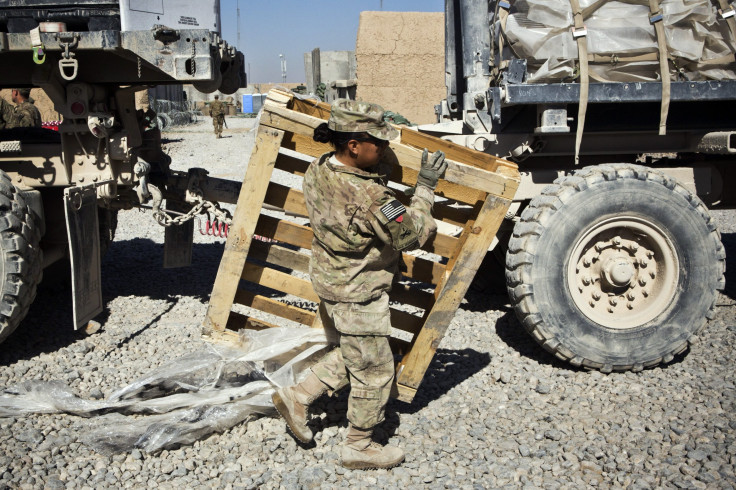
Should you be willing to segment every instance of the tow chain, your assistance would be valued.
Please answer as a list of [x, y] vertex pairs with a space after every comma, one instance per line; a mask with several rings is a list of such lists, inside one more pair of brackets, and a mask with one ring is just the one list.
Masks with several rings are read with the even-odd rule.
[[148, 184], [148, 188], [152, 195], [153, 201], [152, 207], [154, 219], [162, 226], [166, 227], [182, 225], [200, 215], [214, 216], [215, 220], [228, 226], [232, 225], [232, 215], [228, 210], [221, 208], [219, 204], [215, 202], [206, 200], [202, 197], [202, 193], [199, 189], [195, 188], [188, 189], [186, 193], [186, 202], [194, 202], [194, 206], [186, 213], [174, 217], [161, 208], [162, 199], [162, 195], [159, 189], [152, 184]]

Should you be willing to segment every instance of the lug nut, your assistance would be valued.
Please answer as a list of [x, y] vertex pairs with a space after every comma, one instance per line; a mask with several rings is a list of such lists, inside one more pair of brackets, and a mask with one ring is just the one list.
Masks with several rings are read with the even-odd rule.
[[641, 278], [640, 278], [638, 282], [639, 282], [640, 286], [645, 286], [647, 283], [646, 279], [643, 277]]
[[586, 256], [583, 260], [583, 264], [585, 267], [589, 267], [591, 264], [591, 262]]
[[613, 313], [614, 312], [613, 308], [610, 307], [606, 310], [610, 313]]
[[617, 236], [613, 238], [613, 242], [616, 246], [620, 246], [621, 244], [621, 238], [618, 236]]
[[629, 248], [634, 252], [635, 252], [639, 249], [639, 245], [635, 242], [631, 242]]
[[633, 308], [633, 304], [629, 302], [630, 303], [626, 303], [628, 304], [626, 305], [629, 310], [632, 310]]
[[599, 252], [600, 252], [605, 248], [605, 244], [603, 243], [599, 242], [595, 244], [595, 250]]
[[631, 292], [629, 292], [626, 297], [627, 297], [628, 300], [631, 301], [635, 300], [635, 295]]
[[650, 274], [650, 275], [653, 280], [656, 276], [656, 275], [655, 271], [651, 271]]
[[646, 268], [648, 264], [648, 260], [644, 259], [646, 258], [641, 258], [640, 260], [639, 258], [639, 263], [642, 268]]
[[644, 297], [648, 297], [649, 296], [649, 292], [645, 290], [644, 291], [643, 289], [642, 294]]
[[600, 300], [601, 296], [599, 292], [595, 291], [592, 294], [593, 299], [597, 301]]
[[595, 308], [596, 304], [596, 302], [592, 300], [589, 303], [590, 306], [594, 308]]
[[612, 306], [616, 306], [618, 303], [618, 301], [616, 297], [611, 297], [609, 301], [609, 302], [611, 305]]
[[652, 257], [653, 259], [654, 253], [654, 252], [650, 250], [646, 252], [647, 257], [651, 259]]
[[590, 276], [584, 276], [582, 279], [583, 284], [587, 286], [591, 284], [592, 281], [591, 280]]

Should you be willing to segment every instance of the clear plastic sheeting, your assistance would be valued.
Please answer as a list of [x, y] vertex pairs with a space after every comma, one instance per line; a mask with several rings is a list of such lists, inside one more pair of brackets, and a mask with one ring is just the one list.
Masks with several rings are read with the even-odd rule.
[[[584, 13], [584, 23], [587, 30], [586, 38], [589, 54], [600, 59], [590, 59], [590, 74], [594, 81], [655, 81], [661, 79], [657, 58], [658, 46], [654, 27], [650, 22], [649, 1], [621, 0], [603, 1], [579, 0]], [[736, 68], [732, 57], [736, 45], [727, 23], [718, 13], [717, 3], [709, 0], [661, 0], [659, 4], [663, 14], [667, 51], [671, 59], [669, 76], [674, 80], [736, 79]], [[546, 83], [572, 80], [578, 76], [576, 69], [578, 46], [570, 31], [574, 24], [570, 0], [523, 0], [511, 2], [512, 7], [504, 32], [514, 56], [528, 60], [529, 83]], [[644, 55], [653, 59], [633, 60], [629, 58]]]
[[240, 348], [221, 345], [211, 345], [168, 363], [112, 394], [106, 401], [80, 399], [66, 384], [56, 381], [27, 381], [4, 390], [0, 397], [0, 416], [14, 416], [38, 413], [65, 413], [94, 418], [80, 426], [80, 440], [103, 453], [125, 452], [137, 448], [150, 452], [191, 443], [214, 432], [221, 432], [252, 417], [275, 414], [271, 398], [274, 388], [296, 383], [327, 346], [324, 331], [317, 329], [295, 328], [278, 328], [260, 331], [242, 331]]

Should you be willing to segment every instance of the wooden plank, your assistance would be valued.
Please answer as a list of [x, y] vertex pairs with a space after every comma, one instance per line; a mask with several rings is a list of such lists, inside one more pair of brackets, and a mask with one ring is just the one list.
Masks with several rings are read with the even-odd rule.
[[244, 181], [241, 187], [233, 222], [229, 232], [222, 258], [217, 273], [204, 323], [204, 332], [225, 330], [238, 283], [248, 252], [259, 215], [261, 206], [257, 204], [263, 202], [267, 188], [284, 134], [283, 132], [263, 127], [259, 129], [256, 135], [255, 146], [249, 162]]
[[402, 274], [418, 281], [436, 285], [442, 280], [446, 272], [445, 265], [408, 254], [403, 254], [403, 260], [408, 270]]
[[310, 282], [294, 276], [269, 268], [250, 263], [246, 263], [242, 271], [242, 279], [273, 289], [305, 299], [319, 304], [320, 300], [314, 291]]
[[329, 118], [331, 110], [331, 106], [329, 103], [321, 102], [309, 99], [310, 100], [302, 100], [297, 98], [293, 98], [291, 104], [291, 109], [321, 119], [326, 122]]
[[401, 361], [397, 383], [414, 389], [418, 388], [426, 371], [476, 272], [509, 207], [512, 200], [489, 196], [475, 221], [474, 232], [469, 235], [456, 261], [455, 265], [444, 284], [434, 306], [430, 312], [420, 333], [415, 337], [409, 352]]
[[331, 145], [314, 141], [311, 136], [307, 136], [299, 134], [291, 133], [287, 132], [282, 145], [285, 148], [309, 156], [313, 158], [317, 158], [328, 152], [334, 151], [334, 149]]
[[265, 198], [266, 203], [277, 207], [289, 213], [303, 217], [308, 217], [307, 210], [303, 193], [301, 191], [273, 182], [269, 182], [268, 189]]
[[277, 244], [270, 244], [255, 239], [252, 243], [247, 259], [255, 259], [270, 263], [279, 266], [305, 273], [309, 273], [309, 266], [310, 256], [284, 247]]
[[311, 163], [291, 155], [280, 153], [277, 158], [275, 166], [277, 169], [299, 176], [303, 177], [310, 164]]
[[[462, 228], [471, 215], [472, 208], [464, 207], [460, 208], [451, 206], [447, 204], [435, 202], [432, 211], [432, 215], [434, 219]], [[396, 198], [407, 207], [409, 207], [412, 198], [402, 192], [396, 192]], [[479, 193], [478, 191], [472, 190], [474, 198], [480, 195], [485, 195], [485, 193]]]
[[235, 303], [251, 307], [263, 312], [272, 314], [288, 320], [306, 325], [310, 325], [314, 322], [315, 313], [269, 298], [256, 294], [255, 292], [239, 289], [236, 294], [235, 299]]
[[[281, 107], [265, 104], [261, 119], [261, 124], [281, 130], [291, 134], [284, 141], [285, 147], [301, 153], [316, 157], [334, 149], [329, 145], [315, 142], [312, 138], [314, 128], [325, 121], [318, 118], [303, 114]], [[480, 168], [448, 160], [448, 167], [443, 179], [449, 182], [503, 197], [513, 196], [520, 182], [518, 171], [509, 170], [509, 176], [488, 172]], [[388, 150], [385, 154], [392, 164], [413, 169], [418, 172], [420, 168], [421, 158], [421, 151], [409, 146], [393, 141], [390, 145], [393, 155]], [[438, 186], [437, 192], [442, 195], [452, 189], [443, 189]], [[463, 202], [467, 202], [468, 197], [463, 197]], [[461, 200], [458, 196], [451, 198]]]
[[395, 398], [399, 400], [407, 403], [411, 403], [414, 398], [416, 394], [417, 390], [404, 385], [399, 384], [396, 380], [392, 386], [391, 397]]
[[424, 245], [421, 249], [445, 257], [450, 257], [454, 253], [458, 243], [458, 238], [443, 234], [437, 233], [434, 238]]
[[[504, 198], [512, 198], [520, 182], [520, 176], [517, 171], [511, 176], [488, 172], [482, 169], [447, 159], [448, 163], [447, 169], [435, 191], [437, 194], [466, 203], [473, 204], [477, 201], [477, 191], [481, 191]], [[393, 153], [385, 152], [384, 157], [394, 164], [417, 172], [420, 171], [422, 151], [393, 141], [390, 146]], [[476, 190], [476, 194], [472, 195], [468, 201], [468, 190], [460, 192], [448, 186], [444, 182], [453, 183], [468, 188]], [[458, 192], [459, 196], [449, 195], [450, 191], [454, 194]], [[413, 182], [409, 181], [411, 185], [416, 182], [415, 177]]]
[[262, 214], [256, 227], [256, 233], [261, 235], [267, 237], [306, 249], [311, 249], [311, 245], [313, 234], [311, 228], [293, 223], [270, 216]]
[[485, 153], [473, 150], [464, 146], [439, 138], [431, 136], [409, 128], [403, 127], [401, 130], [401, 144], [412, 146], [420, 150], [427, 148], [430, 153], [439, 150], [443, 151], [448, 159], [461, 163], [477, 167], [490, 172], [497, 172], [510, 177], [518, 174], [517, 165], [507, 160]]

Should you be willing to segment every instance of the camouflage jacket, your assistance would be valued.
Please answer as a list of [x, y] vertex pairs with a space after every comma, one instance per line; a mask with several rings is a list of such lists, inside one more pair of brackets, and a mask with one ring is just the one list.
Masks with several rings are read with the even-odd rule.
[[15, 106], [3, 100], [0, 109], [0, 113], [7, 129], [22, 127], [41, 127], [41, 116], [39, 111], [31, 101], [25, 101]]
[[314, 235], [310, 265], [310, 275], [315, 292], [323, 299], [341, 302], [362, 302], [377, 298], [384, 292], [390, 291], [393, 280], [398, 273], [398, 264], [403, 246], [396, 243], [401, 237], [392, 226], [398, 223], [411, 228], [410, 236], [414, 237], [413, 246], [422, 246], [436, 233], [436, 224], [431, 215], [434, 193], [426, 187], [418, 186], [408, 209], [389, 224], [381, 210], [395, 202], [394, 191], [386, 186], [382, 175], [341, 165], [331, 158], [335, 153], [329, 153], [312, 162], [305, 174], [303, 188], [307, 208]]
[[210, 116], [214, 117], [219, 116], [224, 116], [225, 112], [225, 107], [224, 103], [218, 100], [215, 100], [210, 104], [209, 109]]

